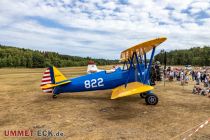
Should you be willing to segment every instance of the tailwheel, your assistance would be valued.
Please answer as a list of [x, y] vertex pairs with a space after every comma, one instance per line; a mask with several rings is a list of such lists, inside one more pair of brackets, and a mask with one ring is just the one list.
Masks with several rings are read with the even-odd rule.
[[158, 97], [154, 94], [148, 94], [145, 99], [145, 102], [149, 105], [156, 105], [158, 102]]
[[52, 98], [54, 99], [57, 98], [57, 94], [53, 94]]
[[145, 97], [146, 99], [147, 93], [142, 93], [141, 92], [140, 97], [144, 99]]

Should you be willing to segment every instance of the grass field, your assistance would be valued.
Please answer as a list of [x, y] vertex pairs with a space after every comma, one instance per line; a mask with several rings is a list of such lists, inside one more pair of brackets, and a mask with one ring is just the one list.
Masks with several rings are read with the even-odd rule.
[[[0, 133], [0, 139], [22, 139], [17, 137], [13, 138], [4, 136], [4, 130], [17, 130], [30, 129], [35, 132], [40, 129], [45, 130], [62, 131], [65, 136], [56, 139], [68, 139], [70, 140], [77, 139], [93, 140], [98, 139], [104, 140], [109, 139], [124, 139], [153, 140], [169, 140], [183, 132], [201, 123], [210, 117], [210, 99], [206, 97], [191, 94], [193, 83], [183, 87], [177, 82], [167, 82], [165, 88], [162, 82], [156, 85], [154, 91], [159, 96], [159, 103], [155, 106], [150, 106], [146, 105], [144, 99], [140, 99], [138, 95], [131, 96], [115, 100], [110, 100], [111, 90], [78, 93], [72, 94], [60, 94], [57, 99], [52, 99], [51, 94], [46, 94], [42, 93], [39, 86], [42, 75], [45, 69], [0, 69]], [[71, 68], [64, 68], [60, 69], [66, 77], [73, 77], [85, 74], [86, 72], [86, 67], [75, 67]], [[194, 140], [210, 140], [210, 125], [208, 125], [199, 131], [190, 138]], [[55, 139], [57, 137], [27, 137], [23, 139], [35, 139], [40, 140]], [[179, 136], [175, 139], [180, 139], [184, 136]], [[106, 68], [111, 68], [111, 66], [107, 66]]]

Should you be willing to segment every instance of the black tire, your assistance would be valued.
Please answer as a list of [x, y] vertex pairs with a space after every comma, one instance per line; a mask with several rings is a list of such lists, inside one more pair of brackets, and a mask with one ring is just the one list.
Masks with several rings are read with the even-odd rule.
[[140, 96], [141, 98], [145, 99], [147, 95], [147, 93], [141, 93]]
[[57, 98], [57, 95], [55, 94], [53, 94], [52, 98], [55, 99]]
[[146, 104], [149, 105], [156, 105], [158, 102], [158, 97], [154, 94], [148, 94], [145, 99]]

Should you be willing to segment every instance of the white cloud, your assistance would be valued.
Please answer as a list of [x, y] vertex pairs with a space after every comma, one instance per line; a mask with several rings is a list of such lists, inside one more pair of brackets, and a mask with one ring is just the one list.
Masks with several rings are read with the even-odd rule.
[[[49, 0], [32, 0], [28, 1], [24, 0], [17, 1], [13, 0], [0, 0], [0, 44], [12, 45], [29, 48], [54, 51], [57, 51], [64, 54], [109, 58], [119, 58], [120, 51], [138, 43], [143, 41], [161, 36], [165, 36], [169, 39], [159, 49], [163, 48], [163, 46], [167, 46], [167, 50], [188, 48], [200, 45], [210, 45], [210, 29], [209, 31], [210, 18], [200, 19], [192, 15], [201, 11], [205, 11], [207, 15], [210, 8], [210, 1], [194, 1], [190, 0], [180, 1], [161, 0], [155, 1], [151, 0], [143, 1], [128, 0], [128, 4], [122, 4], [116, 0], [110, 1], [84, 0], [84, 2], [72, 0], [62, 0], [63, 2], [57, 0], [53, 1]], [[50, 19], [52, 21], [57, 24], [52, 27], [40, 23], [44, 22], [32, 17], [39, 17], [46, 21]], [[197, 24], [201, 22], [203, 24]], [[32, 18], [27, 18], [29, 16]]]
[[189, 6], [193, 8], [198, 8], [202, 10], [205, 10], [209, 8], [210, 6], [210, 5], [209, 1], [198, 1], [194, 2]]

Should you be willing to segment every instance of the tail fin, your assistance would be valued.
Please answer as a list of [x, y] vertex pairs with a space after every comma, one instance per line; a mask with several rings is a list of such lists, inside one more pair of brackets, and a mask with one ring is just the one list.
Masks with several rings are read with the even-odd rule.
[[46, 68], [48, 69], [44, 72], [43, 77], [41, 83], [41, 85], [40, 85], [43, 92], [48, 93], [52, 93], [52, 92], [54, 88], [54, 87], [65, 84], [72, 82], [66, 78], [57, 68], [53, 66], [53, 67]]

